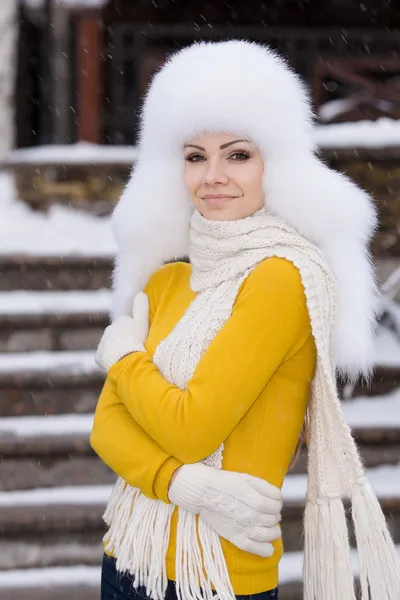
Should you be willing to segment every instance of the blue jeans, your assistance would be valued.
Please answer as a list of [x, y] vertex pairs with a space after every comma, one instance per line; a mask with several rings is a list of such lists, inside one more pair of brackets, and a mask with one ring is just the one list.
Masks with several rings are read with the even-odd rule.
[[[115, 559], [104, 554], [102, 567], [101, 584], [101, 600], [151, 600], [146, 594], [145, 588], [141, 587], [134, 589], [130, 577], [120, 573], [116, 570]], [[278, 588], [272, 590], [250, 595], [241, 595], [235, 597], [239, 600], [278, 600]], [[165, 596], [165, 600], [177, 600], [175, 588], [175, 582], [169, 580]]]

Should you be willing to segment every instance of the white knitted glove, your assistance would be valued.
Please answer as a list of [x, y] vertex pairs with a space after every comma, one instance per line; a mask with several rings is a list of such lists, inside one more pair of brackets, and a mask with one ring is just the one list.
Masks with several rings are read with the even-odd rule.
[[95, 361], [98, 366], [106, 372], [117, 362], [126, 355], [136, 351], [145, 351], [144, 343], [147, 338], [149, 325], [149, 306], [147, 294], [140, 292], [135, 297], [133, 303], [133, 317], [127, 316], [118, 317], [113, 323], [106, 328], [98, 346], [95, 357]]
[[281, 519], [282, 497], [281, 490], [260, 478], [245, 474], [216, 469], [201, 463], [182, 465], [171, 485], [168, 495], [172, 503], [200, 516], [205, 521], [221, 536], [243, 550], [264, 557], [271, 557], [275, 548], [269, 543], [281, 537], [281, 530], [277, 525]]

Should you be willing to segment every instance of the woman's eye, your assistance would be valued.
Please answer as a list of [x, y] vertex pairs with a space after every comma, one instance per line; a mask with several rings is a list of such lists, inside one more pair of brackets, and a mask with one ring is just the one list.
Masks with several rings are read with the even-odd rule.
[[239, 151], [241, 152], [236, 152], [232, 154], [231, 154], [229, 158], [238, 161], [244, 161], [249, 159], [250, 158], [250, 154], [249, 153], [244, 151]]
[[191, 154], [186, 157], [185, 160], [189, 162], [198, 162], [206, 159], [201, 155], [199, 154]]

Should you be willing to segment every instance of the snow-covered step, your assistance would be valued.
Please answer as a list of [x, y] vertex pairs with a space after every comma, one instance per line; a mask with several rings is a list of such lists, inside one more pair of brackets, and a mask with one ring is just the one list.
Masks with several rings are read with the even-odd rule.
[[71, 600], [99, 600], [100, 594], [100, 559], [97, 566], [90, 566], [78, 563], [74, 565], [48, 568], [16, 569], [0, 572], [0, 600], [26, 600], [27, 594], [30, 600]]
[[57, 351], [95, 350], [103, 332], [109, 321], [109, 313], [111, 305], [111, 294], [108, 289], [83, 291], [56, 291], [32, 292], [28, 291], [0, 292], [0, 352]]
[[[41, 434], [16, 437], [8, 432], [0, 429], [0, 491], [18, 491], [30, 489], [37, 487], [42, 488], [64, 486], [111, 484], [115, 481], [115, 475], [100, 459], [94, 452], [90, 446], [88, 432], [83, 435], [81, 433], [65, 432], [57, 435], [54, 431], [51, 435]], [[25, 420], [24, 416], [4, 420]]]
[[[30, 535], [36, 534], [36, 541], [51, 539], [56, 535], [60, 539], [66, 539], [83, 532], [101, 535], [103, 528], [101, 517], [112, 488], [112, 485], [77, 485], [54, 488], [40, 488], [29, 490], [6, 492], [0, 492], [0, 528], [4, 538], [18, 540]], [[286, 549], [290, 551], [299, 549], [302, 537], [302, 521], [305, 501], [307, 481], [306, 475], [289, 475], [286, 479], [283, 489], [284, 505], [282, 527]], [[385, 466], [367, 470], [368, 477], [381, 503], [396, 541], [400, 544], [400, 465], [396, 466]]]
[[[27, 589], [31, 600], [69, 600], [98, 600], [99, 596], [101, 570], [100, 566], [90, 566], [77, 563], [71, 566], [46, 568], [17, 569], [6, 571], [0, 573], [0, 597], [9, 600], [25, 600]], [[279, 565], [279, 594], [280, 600], [302, 600], [302, 578], [303, 552], [285, 552]], [[352, 550], [351, 555], [351, 561], [355, 578], [359, 576], [359, 566], [356, 551]], [[397, 549], [400, 555], [400, 545]]]
[[53, 290], [92, 290], [110, 287], [110, 277], [113, 259], [110, 255], [100, 256], [74, 254], [70, 255], [57, 254], [48, 256], [39, 254], [32, 248], [33, 254], [0, 254], [0, 291], [23, 290], [34, 290], [38, 291]]
[[60, 414], [73, 413], [86, 413], [93, 412], [105, 378], [94, 362], [94, 352], [90, 351], [69, 352], [40, 352], [0, 354], [0, 405], [3, 416]]
[[[112, 489], [112, 485], [95, 485], [91, 486], [66, 486], [54, 488], [39, 488], [21, 491], [0, 492], [0, 505], [3, 509], [19, 507], [79, 506], [94, 505], [105, 506]], [[400, 499], [400, 464], [392, 466], [386, 465], [371, 469], [366, 471], [369, 480], [379, 499], [383, 501], [387, 499]], [[284, 504], [289, 505], [304, 504], [306, 496], [307, 482], [307, 475], [303, 474], [296, 475], [290, 474], [286, 477], [283, 489]]]
[[[93, 412], [104, 381], [104, 376], [94, 362], [94, 351], [62, 351], [58, 352], [40, 351], [42, 352], [7, 353], [0, 354], [0, 396], [1, 416], [61, 414]], [[390, 392], [400, 385], [400, 367], [379, 367], [376, 372], [372, 385], [369, 389], [359, 387], [351, 392], [355, 394], [374, 395]]]
[[[39, 487], [112, 483], [113, 475], [92, 450], [89, 443], [89, 437], [93, 422], [93, 414], [66, 414], [62, 415], [7, 417], [0, 419], [0, 454], [2, 458], [0, 465], [0, 490], [20, 490]], [[400, 390], [391, 395], [375, 398], [360, 398], [343, 402], [347, 420], [353, 429], [366, 467], [375, 467], [382, 464], [395, 465], [399, 463], [400, 457]], [[298, 474], [306, 472], [306, 453], [302, 452], [293, 472]]]
[[[33, 416], [0, 418], [0, 438], [18, 440], [23, 444], [27, 445], [29, 439], [40, 437], [41, 439], [56, 436], [80, 435], [84, 437], [89, 437], [93, 422], [93, 414], [78, 414], [72, 413], [59, 415]], [[343, 411], [347, 422], [351, 428], [361, 431], [369, 431], [374, 432], [380, 428], [389, 435], [390, 430], [396, 430], [400, 428], [400, 388], [389, 394], [375, 397], [371, 396], [358, 397], [342, 401]]]
[[72, 315], [108, 313], [111, 307], [111, 291], [107, 289], [99, 289], [86, 291], [77, 290], [65, 291], [31, 291], [21, 290], [6, 292], [0, 292], [0, 317], [3, 318], [35, 316], [50, 316], [67, 317]]
[[5, 374], [16, 374], [20, 375], [29, 374], [35, 374], [39, 377], [45, 375], [49, 377], [60, 374], [69, 375], [92, 375], [100, 371], [94, 361], [94, 352], [90, 351], [52, 352], [41, 351], [29, 353], [16, 353], [0, 354], [0, 375]]
[[[100, 564], [103, 552], [102, 541], [97, 532], [93, 534], [85, 537], [83, 534], [75, 539], [45, 539], [38, 542], [29, 538], [29, 536], [23, 540], [11, 540], [9, 539], [5, 542], [0, 541], [0, 580], [2, 572], [12, 569], [21, 569], [44, 568], [64, 566], [70, 566], [80, 564], [97, 566]], [[2, 597], [0, 587], [0, 599]]]

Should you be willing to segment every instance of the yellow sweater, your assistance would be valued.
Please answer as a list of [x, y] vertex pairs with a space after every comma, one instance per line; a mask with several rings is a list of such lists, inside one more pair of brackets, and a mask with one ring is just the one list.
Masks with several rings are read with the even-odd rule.
[[[185, 391], [164, 379], [152, 361], [153, 354], [159, 342], [169, 334], [196, 295], [190, 288], [191, 265], [180, 262], [166, 265], [153, 274], [145, 289], [150, 301], [150, 328], [145, 352], [132, 353], [111, 367], [96, 409], [91, 445], [104, 462], [132, 486], [139, 487], [146, 496], [168, 502], [168, 486], [173, 473], [181, 464], [198, 462], [213, 452], [225, 441], [223, 469], [256, 475], [281, 488], [300, 434], [304, 420], [310, 385], [314, 373], [316, 354], [304, 292], [298, 270], [288, 261], [278, 258], [269, 258], [260, 263], [241, 285], [231, 316], [214, 339], [200, 361]], [[272, 557], [264, 558], [242, 551], [223, 538], [222, 546], [235, 594], [254, 594], [275, 588], [278, 584], [278, 564], [283, 552], [281, 539], [274, 543], [275, 551]], [[177, 514], [175, 509], [167, 558], [167, 576], [174, 581]]]

